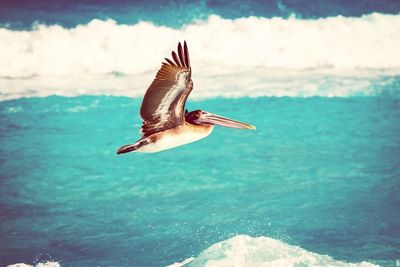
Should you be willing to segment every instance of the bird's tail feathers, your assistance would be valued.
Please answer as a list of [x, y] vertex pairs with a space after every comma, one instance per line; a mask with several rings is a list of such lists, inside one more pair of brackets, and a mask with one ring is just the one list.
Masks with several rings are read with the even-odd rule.
[[120, 154], [132, 152], [149, 143], [148, 140], [142, 139], [140, 140], [139, 140], [133, 144], [128, 144], [123, 146], [118, 149], [117, 154]]

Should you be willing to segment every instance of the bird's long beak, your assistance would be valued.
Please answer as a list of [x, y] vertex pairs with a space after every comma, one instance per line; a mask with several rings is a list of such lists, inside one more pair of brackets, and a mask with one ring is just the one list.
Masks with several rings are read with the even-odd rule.
[[227, 118], [211, 113], [207, 113], [200, 119], [203, 121], [207, 123], [218, 125], [226, 127], [244, 129], [250, 129], [255, 130], [256, 128], [255, 126], [245, 123], [237, 121]]

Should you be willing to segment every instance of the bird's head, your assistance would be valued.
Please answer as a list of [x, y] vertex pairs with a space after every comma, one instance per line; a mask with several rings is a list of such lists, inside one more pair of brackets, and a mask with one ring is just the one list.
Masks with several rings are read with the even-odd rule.
[[196, 111], [187, 112], [185, 116], [185, 120], [191, 124], [200, 125], [208, 124], [209, 125], [218, 125], [226, 127], [234, 128], [247, 129], [251, 129], [255, 130], [256, 128], [255, 126], [245, 123], [237, 121], [217, 115], [206, 111], [200, 110], [194, 110]]

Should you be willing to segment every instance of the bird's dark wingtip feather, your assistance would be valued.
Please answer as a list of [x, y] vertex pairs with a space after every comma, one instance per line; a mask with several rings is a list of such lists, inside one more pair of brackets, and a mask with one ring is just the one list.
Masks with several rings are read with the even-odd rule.
[[180, 62], [175, 52], [176, 51], [172, 51], [172, 56], [177, 66], [181, 66]]
[[168, 63], [172, 66], [176, 66], [174, 63], [174, 62], [167, 58], [164, 59], [168, 62], [166, 63]]
[[190, 62], [188, 49], [186, 41], [184, 41], [184, 53], [185, 63], [187, 68], [190, 68]]
[[181, 66], [186, 67], [185, 64], [186, 63], [184, 58], [182, 46], [180, 42], [178, 44], [178, 55], [180, 60]]

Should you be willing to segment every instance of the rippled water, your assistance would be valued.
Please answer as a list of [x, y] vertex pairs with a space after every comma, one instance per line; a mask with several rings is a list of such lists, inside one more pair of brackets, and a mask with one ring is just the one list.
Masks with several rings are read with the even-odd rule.
[[400, 193], [400, 99], [396, 96], [329, 98], [219, 98], [188, 103], [189, 110], [200, 108], [257, 125], [257, 131], [216, 128], [208, 138], [192, 144], [156, 154], [131, 154], [116, 156], [115, 151], [119, 146], [137, 140], [140, 123], [137, 113], [141, 100], [122, 97], [97, 97], [93, 96], [29, 98], [0, 102], [0, 262], [7, 264], [22, 262], [31, 264], [44, 253], [65, 266], [159, 266], [171, 264], [198, 255], [210, 245], [237, 235], [265, 236], [343, 261], [352, 262], [368, 261], [392, 267], [400, 256]]

